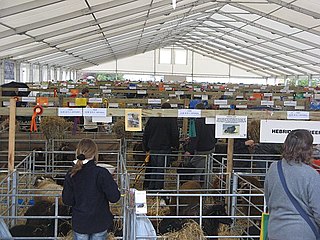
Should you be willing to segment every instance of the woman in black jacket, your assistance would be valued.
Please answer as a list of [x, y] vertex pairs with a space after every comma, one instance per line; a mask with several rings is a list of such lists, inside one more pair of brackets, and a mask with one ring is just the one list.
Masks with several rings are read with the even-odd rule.
[[107, 236], [107, 231], [113, 226], [113, 217], [109, 207], [109, 202], [116, 203], [120, 198], [120, 193], [117, 185], [112, 176], [107, 169], [96, 166], [96, 161], [98, 158], [98, 148], [95, 142], [90, 139], [82, 139], [79, 143], [76, 150], [77, 159], [74, 162], [75, 164], [67, 174], [65, 178], [62, 196], [63, 202], [67, 205], [72, 206], [72, 228], [74, 232], [74, 240], [105, 240]]

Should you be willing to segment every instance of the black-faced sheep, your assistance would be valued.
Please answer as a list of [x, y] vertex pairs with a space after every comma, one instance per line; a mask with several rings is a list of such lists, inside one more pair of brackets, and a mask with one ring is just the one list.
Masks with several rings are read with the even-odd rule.
[[[13, 237], [53, 237], [55, 228], [55, 219], [46, 217], [47, 216], [55, 216], [55, 204], [44, 202], [38, 202], [34, 205], [28, 208], [25, 214], [26, 217], [39, 217], [37, 218], [28, 218], [25, 225], [18, 225], [11, 228], [10, 231]], [[71, 228], [70, 218], [60, 218], [58, 221], [58, 235], [63, 236], [67, 235]], [[57, 216], [71, 216], [70, 207], [66, 206], [58, 206]]]
[[[226, 224], [228, 225], [233, 224], [231, 218], [225, 218], [222, 216], [227, 216], [224, 205], [206, 205], [203, 207], [202, 216], [203, 216], [202, 221], [202, 230], [206, 236], [217, 236], [220, 223], [221, 224]], [[187, 221], [191, 219], [199, 223], [199, 217], [195, 218], [178, 218], [173, 219], [167, 218], [162, 220], [159, 225], [159, 234], [163, 234], [169, 231], [176, 231], [180, 230]], [[200, 216], [200, 205], [198, 204], [193, 205], [191, 204], [186, 207], [182, 213], [182, 215], [189, 216]], [[217, 217], [218, 218], [206, 218], [206, 216], [221, 216], [221, 218]]]

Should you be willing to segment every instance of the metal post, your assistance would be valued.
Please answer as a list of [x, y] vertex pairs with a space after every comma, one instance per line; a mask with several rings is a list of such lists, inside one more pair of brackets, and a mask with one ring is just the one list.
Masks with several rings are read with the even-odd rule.
[[3, 84], [4, 82], [4, 60], [0, 61], [0, 84]]
[[20, 82], [21, 81], [20, 77], [20, 73], [21, 63], [17, 61], [15, 63], [15, 80], [16, 82]]
[[33, 77], [34, 68], [33, 70], [34, 65], [31, 63], [30, 62], [29, 69], [29, 78], [28, 82], [34, 83], [32, 82], [34, 82], [34, 75]]
[[[8, 192], [11, 194], [11, 213], [10, 213], [12, 217], [15, 217], [17, 212], [17, 196], [16, 198], [17, 193], [18, 181], [18, 176], [17, 171], [13, 171], [12, 174], [12, 191]], [[14, 226], [16, 223], [16, 218], [13, 218], [11, 222], [11, 226]]]
[[[236, 194], [237, 193], [238, 181], [238, 176], [237, 174], [233, 174], [232, 192], [232, 194]], [[236, 212], [237, 198], [238, 197], [234, 196], [232, 197], [231, 208], [231, 216], [235, 216]], [[234, 222], [237, 219], [233, 219]]]

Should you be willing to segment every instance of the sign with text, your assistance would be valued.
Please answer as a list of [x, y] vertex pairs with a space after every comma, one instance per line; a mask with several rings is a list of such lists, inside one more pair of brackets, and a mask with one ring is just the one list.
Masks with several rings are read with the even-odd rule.
[[23, 102], [36, 102], [36, 97], [22, 97], [21, 100]]
[[243, 116], [223, 115], [217, 115], [216, 118], [216, 138], [247, 138], [247, 116]]
[[178, 109], [178, 117], [187, 118], [200, 118], [201, 116], [201, 110], [199, 109]]
[[262, 100], [261, 102], [261, 106], [273, 106], [274, 105], [274, 101], [270, 101]]
[[305, 111], [287, 111], [287, 119], [296, 119], [303, 120], [301, 119], [305, 120], [309, 120], [309, 112]]
[[93, 116], [92, 118], [92, 122], [96, 122], [107, 123], [111, 123], [112, 121], [112, 116], [104, 117], [97, 116]]
[[67, 116], [82, 116], [82, 112], [83, 108], [58, 108], [58, 116], [66, 117]]
[[297, 106], [297, 101], [284, 101], [284, 106], [295, 106], [293, 107]]
[[282, 143], [284, 142], [287, 135], [289, 133], [293, 130], [298, 129], [306, 129], [310, 131], [314, 138], [313, 144], [320, 144], [320, 122], [316, 121], [302, 121], [282, 120], [261, 120], [260, 125], [260, 142], [271, 143]]
[[147, 91], [145, 90], [137, 90], [137, 94], [139, 94], [143, 95], [147, 94]]
[[88, 108], [88, 107], [83, 109], [83, 116], [88, 116], [93, 117], [91, 116], [102, 117], [106, 117], [107, 113], [107, 109], [105, 108]]
[[228, 104], [227, 100], [214, 100], [214, 105], [227, 105]]
[[161, 99], [148, 99], [148, 104], [161, 104]]
[[89, 98], [88, 101], [90, 103], [102, 103], [102, 98]]
[[109, 108], [118, 108], [119, 106], [119, 104], [117, 103], [109, 103], [108, 107], [109, 105]]

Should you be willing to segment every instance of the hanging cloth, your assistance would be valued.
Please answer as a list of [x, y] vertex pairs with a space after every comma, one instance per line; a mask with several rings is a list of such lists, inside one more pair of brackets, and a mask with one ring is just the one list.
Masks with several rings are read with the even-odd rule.
[[195, 119], [191, 119], [189, 120], [189, 124], [188, 131], [189, 129], [188, 136], [191, 137], [196, 137], [196, 132]]

